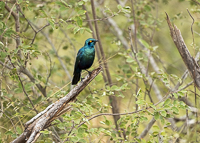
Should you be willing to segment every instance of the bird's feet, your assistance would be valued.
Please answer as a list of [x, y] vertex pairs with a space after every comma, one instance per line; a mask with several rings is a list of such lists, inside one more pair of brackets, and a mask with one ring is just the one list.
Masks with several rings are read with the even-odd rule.
[[84, 78], [81, 78], [81, 82], [82, 82]]
[[90, 77], [91, 75], [93, 73], [87, 70], [86, 70], [88, 73]]

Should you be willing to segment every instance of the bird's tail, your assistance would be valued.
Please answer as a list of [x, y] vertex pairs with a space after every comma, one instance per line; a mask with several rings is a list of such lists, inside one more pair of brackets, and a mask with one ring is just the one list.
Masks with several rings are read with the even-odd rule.
[[77, 84], [80, 79], [81, 75], [81, 72], [77, 73], [74, 73], [73, 80], [72, 81], [72, 85], [73, 85]]

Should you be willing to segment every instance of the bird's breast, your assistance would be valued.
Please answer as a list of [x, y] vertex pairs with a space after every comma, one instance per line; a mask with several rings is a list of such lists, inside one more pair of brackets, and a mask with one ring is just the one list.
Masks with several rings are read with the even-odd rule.
[[88, 49], [85, 49], [82, 55], [82, 57], [79, 63], [79, 68], [82, 69], [86, 69], [90, 68], [93, 63], [95, 56], [95, 51], [96, 50], [92, 49], [86, 48]]
[[95, 52], [94, 48], [90, 49], [89, 48], [85, 49], [85, 54], [88, 56], [94, 56]]

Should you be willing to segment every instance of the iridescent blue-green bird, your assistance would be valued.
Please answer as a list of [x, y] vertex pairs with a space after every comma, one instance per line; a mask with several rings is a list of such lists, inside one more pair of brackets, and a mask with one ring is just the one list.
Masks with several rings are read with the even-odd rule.
[[72, 85], [77, 84], [81, 77], [81, 71], [84, 70], [88, 71], [89, 75], [90, 73], [87, 69], [91, 67], [93, 63], [95, 56], [95, 50], [94, 45], [95, 47], [96, 42], [98, 42], [98, 40], [91, 38], [90, 38], [85, 41], [85, 45], [79, 50], [76, 57], [76, 61], [75, 63], [73, 76]]

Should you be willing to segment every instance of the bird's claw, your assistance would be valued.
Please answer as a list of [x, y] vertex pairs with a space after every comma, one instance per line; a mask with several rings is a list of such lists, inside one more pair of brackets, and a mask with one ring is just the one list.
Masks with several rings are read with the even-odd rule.
[[90, 77], [91, 75], [93, 73], [87, 70], [86, 70], [88, 73]]

